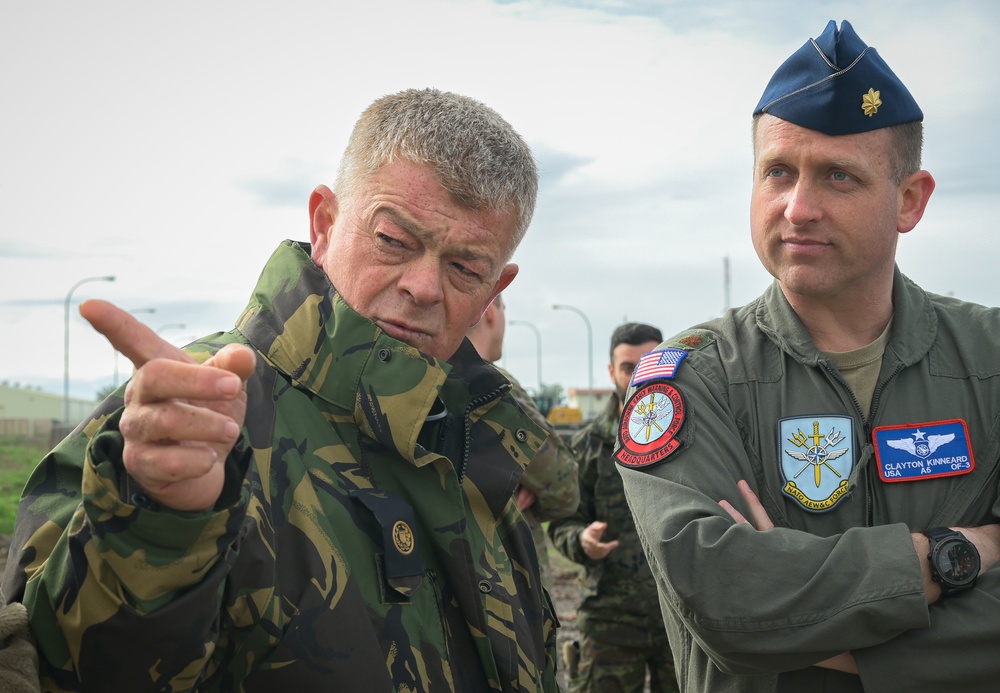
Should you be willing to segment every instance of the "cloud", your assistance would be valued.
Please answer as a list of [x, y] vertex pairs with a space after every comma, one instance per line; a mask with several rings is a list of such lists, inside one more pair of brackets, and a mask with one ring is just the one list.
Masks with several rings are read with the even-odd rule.
[[239, 178], [235, 182], [236, 187], [250, 194], [258, 204], [264, 207], [304, 209], [311, 192], [326, 173], [325, 167], [318, 164], [309, 164], [297, 159], [285, 158], [276, 167], [280, 170], [269, 176]]

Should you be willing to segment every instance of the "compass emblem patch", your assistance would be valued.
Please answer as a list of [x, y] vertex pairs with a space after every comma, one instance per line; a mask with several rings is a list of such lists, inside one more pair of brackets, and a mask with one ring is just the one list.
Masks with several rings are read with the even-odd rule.
[[784, 481], [781, 491], [809, 512], [825, 512], [830, 510], [847, 494], [849, 477], [855, 462], [855, 443], [852, 418], [841, 416], [813, 416], [782, 419], [779, 423], [779, 446], [781, 470]]

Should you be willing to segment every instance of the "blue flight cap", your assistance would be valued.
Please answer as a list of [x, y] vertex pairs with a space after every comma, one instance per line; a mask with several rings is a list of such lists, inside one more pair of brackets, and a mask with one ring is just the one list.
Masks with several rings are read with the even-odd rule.
[[923, 114], [908, 90], [874, 49], [864, 43], [845, 19], [839, 30], [832, 19], [818, 38], [811, 39], [785, 61], [773, 75], [754, 111], [754, 116], [766, 113], [800, 126], [830, 135], [844, 135], [864, 132], [923, 119]]

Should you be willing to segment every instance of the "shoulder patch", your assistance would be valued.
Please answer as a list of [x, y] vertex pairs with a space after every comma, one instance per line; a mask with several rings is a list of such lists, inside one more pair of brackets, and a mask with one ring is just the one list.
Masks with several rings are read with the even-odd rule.
[[697, 351], [711, 345], [715, 340], [713, 334], [706, 330], [695, 329], [697, 330], [691, 330], [676, 336], [666, 344], [666, 346], [687, 351]]
[[636, 391], [624, 406], [618, 433], [618, 447], [614, 455], [619, 464], [633, 468], [645, 467], [661, 462], [682, 446], [677, 436], [685, 420], [685, 405], [679, 390], [670, 383], [660, 381], [647, 384]]
[[688, 353], [680, 349], [669, 348], [650, 352], [641, 356], [633, 371], [630, 386], [635, 386], [643, 382], [656, 379], [673, 378], [678, 367]]

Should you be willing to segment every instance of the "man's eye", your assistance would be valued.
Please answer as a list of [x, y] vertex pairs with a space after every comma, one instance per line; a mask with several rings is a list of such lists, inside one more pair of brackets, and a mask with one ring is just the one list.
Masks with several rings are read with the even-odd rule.
[[833, 180], [840, 182], [846, 182], [851, 180], [851, 177], [847, 174], [841, 171], [837, 171], [832, 174]]
[[389, 235], [382, 233], [377, 233], [376, 237], [378, 241], [390, 247], [399, 248], [403, 247], [403, 243], [399, 240]]
[[772, 168], [767, 171], [766, 174], [767, 177], [778, 178], [787, 175], [786, 170], [779, 168]]
[[463, 276], [472, 278], [478, 276], [476, 272], [463, 265], [459, 263], [453, 263], [452, 266]]

